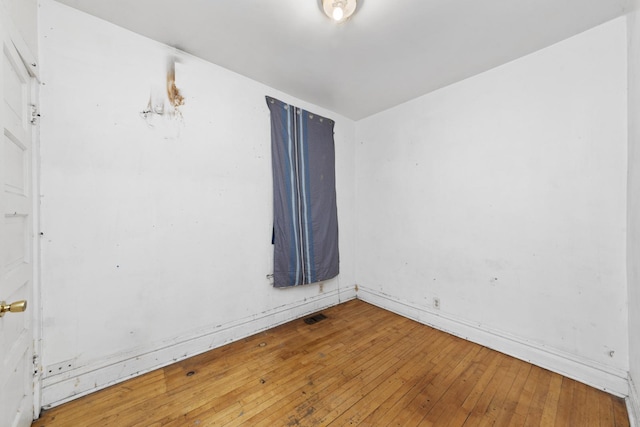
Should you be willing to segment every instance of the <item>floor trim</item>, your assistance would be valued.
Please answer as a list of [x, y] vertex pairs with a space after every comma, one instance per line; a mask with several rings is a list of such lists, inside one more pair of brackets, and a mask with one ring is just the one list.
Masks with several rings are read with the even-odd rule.
[[447, 315], [429, 307], [419, 306], [363, 286], [358, 285], [357, 297], [364, 301], [435, 328], [528, 362], [605, 391], [620, 397], [626, 397], [629, 393], [628, 373], [624, 371], [604, 365], [592, 360], [564, 352], [560, 350], [541, 346], [536, 343], [473, 323]]
[[148, 349], [138, 349], [123, 353], [55, 375], [43, 378], [42, 399], [44, 410], [137, 376], [221, 346], [290, 321], [355, 298], [422, 323], [558, 373], [621, 397], [631, 394], [626, 400], [630, 418], [639, 419], [637, 414], [640, 403], [627, 373], [559, 350], [542, 347], [535, 343], [440, 313], [431, 308], [419, 306], [362, 286], [342, 288], [270, 310], [258, 316], [251, 316], [168, 341]]
[[117, 354], [105, 359], [73, 369], [63, 373], [49, 376], [42, 379], [42, 401], [43, 409], [50, 408], [137, 376], [241, 339], [290, 321], [355, 298], [355, 288], [349, 288], [330, 291], [264, 312], [257, 316], [251, 316], [196, 332], [188, 336], [177, 337], [147, 349], [136, 349], [126, 353]]

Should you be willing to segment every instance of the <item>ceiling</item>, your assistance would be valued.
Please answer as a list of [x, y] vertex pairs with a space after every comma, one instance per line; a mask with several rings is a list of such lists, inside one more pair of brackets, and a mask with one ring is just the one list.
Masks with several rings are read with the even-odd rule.
[[335, 24], [322, 14], [317, 0], [59, 0], [66, 4], [158, 41], [177, 48], [299, 98], [355, 120], [365, 117], [540, 49], [624, 14], [627, 0], [358, 0], [358, 10], [347, 23]]

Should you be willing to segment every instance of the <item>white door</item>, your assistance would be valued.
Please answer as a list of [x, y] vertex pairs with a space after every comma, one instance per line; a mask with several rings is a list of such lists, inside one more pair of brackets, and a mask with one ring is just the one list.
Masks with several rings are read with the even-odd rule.
[[0, 58], [0, 126], [2, 140], [0, 144], [0, 300], [8, 303], [0, 308], [0, 365], [0, 427], [18, 427], [29, 426], [33, 418], [33, 352], [32, 306], [22, 313], [24, 307], [19, 301], [28, 301], [32, 298], [33, 278], [33, 248], [32, 157], [31, 90], [32, 80], [9, 36], [5, 26], [0, 23], [0, 35], [2, 39], [2, 50]]

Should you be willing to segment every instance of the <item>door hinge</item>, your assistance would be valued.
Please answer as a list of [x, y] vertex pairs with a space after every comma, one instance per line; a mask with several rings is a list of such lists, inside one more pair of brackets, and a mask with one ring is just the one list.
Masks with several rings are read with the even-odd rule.
[[39, 356], [35, 354], [33, 356], [33, 376], [35, 377], [39, 375], [41, 371], [40, 366]]
[[31, 104], [31, 121], [30, 121], [32, 125], [37, 125], [38, 123], [38, 119], [39, 119], [41, 115], [40, 115], [37, 107], [35, 104]]

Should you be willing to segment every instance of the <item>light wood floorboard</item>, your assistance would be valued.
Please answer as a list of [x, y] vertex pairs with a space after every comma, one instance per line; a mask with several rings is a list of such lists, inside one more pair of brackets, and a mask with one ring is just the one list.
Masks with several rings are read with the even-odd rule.
[[323, 310], [327, 318], [309, 326], [300, 319], [105, 389], [44, 412], [31, 427], [86, 426], [148, 427], [211, 426], [435, 426], [460, 427], [483, 426], [596, 426], [629, 427], [624, 400], [517, 359], [450, 335], [357, 300]]

